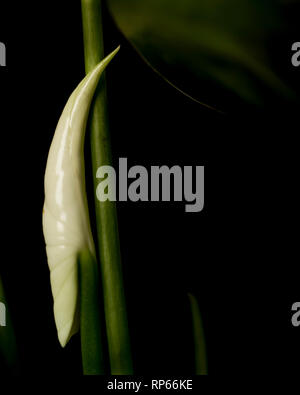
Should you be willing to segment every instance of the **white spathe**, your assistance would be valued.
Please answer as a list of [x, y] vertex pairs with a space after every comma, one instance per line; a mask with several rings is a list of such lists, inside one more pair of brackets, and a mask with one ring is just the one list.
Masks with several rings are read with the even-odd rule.
[[80, 252], [88, 250], [95, 257], [95, 249], [91, 231], [87, 202], [85, 183], [84, 156], [84, 139], [89, 110], [94, 93], [101, 75], [111, 60], [118, 51], [118, 47], [92, 70], [79, 84], [70, 97], [59, 120], [48, 155], [45, 177], [45, 200], [43, 212], [43, 230], [46, 244], [46, 248], [51, 280], [51, 285], [54, 302], [54, 315], [60, 344], [64, 347], [72, 335], [79, 330], [79, 307], [77, 258]]

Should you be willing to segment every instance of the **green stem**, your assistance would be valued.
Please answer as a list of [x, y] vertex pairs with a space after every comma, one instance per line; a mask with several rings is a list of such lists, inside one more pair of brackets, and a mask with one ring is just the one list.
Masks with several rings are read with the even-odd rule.
[[189, 299], [192, 313], [193, 327], [194, 336], [195, 356], [195, 367], [196, 375], [207, 375], [207, 361], [206, 352], [205, 339], [202, 321], [199, 308], [198, 303], [196, 299], [192, 294], [188, 294]]
[[103, 340], [102, 335], [99, 300], [99, 276], [97, 263], [94, 257], [88, 252], [83, 251], [78, 257], [79, 269], [78, 267], [80, 290], [80, 324], [81, 346], [83, 371], [84, 375], [102, 375], [106, 373], [105, 369]]
[[[109, 356], [110, 360], [111, 374], [133, 374], [130, 344], [122, 274], [117, 218], [116, 207], [114, 202], [107, 201], [103, 202], [98, 201], [95, 195], [95, 207], [97, 226], [97, 238], [103, 286], [105, 316]], [[108, 117], [105, 78], [101, 78], [90, 113], [91, 147], [91, 152], [94, 186], [95, 191], [97, 186], [96, 172], [99, 167], [105, 165], [111, 165], [111, 152], [108, 125]], [[104, 57], [102, 23], [101, 0], [81, 0], [83, 25], [85, 68], [87, 73]]]

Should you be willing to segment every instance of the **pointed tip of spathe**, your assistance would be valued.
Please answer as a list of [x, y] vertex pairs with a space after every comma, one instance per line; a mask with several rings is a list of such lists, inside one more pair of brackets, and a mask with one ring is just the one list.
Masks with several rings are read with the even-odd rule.
[[118, 47], [103, 59], [89, 72], [88, 76], [90, 77], [98, 75], [102, 75], [101, 74], [105, 69], [118, 52], [120, 49], [120, 44]]
[[120, 49], [121, 47], [121, 45], [118, 45], [116, 48], [116, 49], [110, 54], [114, 56]]
[[120, 50], [121, 46], [122, 45], [118, 45], [116, 49], [114, 50], [118, 52]]
[[105, 66], [113, 59], [120, 49], [120, 44], [118, 47], [103, 59], [98, 65], [98, 67]]

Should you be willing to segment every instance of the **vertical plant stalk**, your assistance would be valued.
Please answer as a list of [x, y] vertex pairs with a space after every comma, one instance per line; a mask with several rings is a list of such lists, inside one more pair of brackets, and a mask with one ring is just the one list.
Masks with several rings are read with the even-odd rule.
[[[116, 208], [114, 201], [99, 202], [94, 195], [97, 227], [97, 238], [102, 280], [103, 290], [106, 327], [111, 374], [133, 374], [128, 326], [122, 272]], [[99, 167], [105, 165], [111, 165], [111, 153], [108, 124], [108, 116], [105, 78], [101, 78], [95, 96], [93, 104], [91, 108], [89, 125], [91, 134], [91, 153], [94, 187], [96, 191], [96, 172]], [[85, 62], [85, 70], [87, 74], [104, 56], [102, 23], [101, 0], [81, 0]]]
[[195, 356], [195, 371], [196, 375], [208, 375], [207, 365], [207, 361], [205, 340], [204, 331], [198, 303], [196, 299], [193, 295], [189, 293], [188, 295], [190, 303], [192, 315], [193, 327], [194, 338]]
[[78, 258], [78, 269], [80, 293], [80, 329], [81, 341], [82, 363], [83, 371], [84, 375], [103, 375], [107, 372], [105, 370], [104, 351], [104, 340], [102, 334], [102, 330], [99, 305], [99, 275], [97, 263], [89, 251], [83, 251]]

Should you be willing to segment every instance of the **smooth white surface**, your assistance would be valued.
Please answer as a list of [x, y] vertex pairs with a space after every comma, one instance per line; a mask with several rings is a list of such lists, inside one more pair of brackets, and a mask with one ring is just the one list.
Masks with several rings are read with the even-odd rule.
[[45, 200], [43, 212], [43, 230], [46, 243], [46, 247], [51, 280], [51, 285], [54, 302], [54, 315], [60, 344], [64, 347], [72, 335], [77, 332], [79, 327], [78, 307], [78, 282], [77, 259], [79, 251], [88, 250], [95, 256], [95, 249], [90, 226], [85, 186], [84, 160], [83, 156], [84, 138], [89, 110], [94, 93], [100, 77], [105, 68], [118, 50], [118, 48], [91, 71], [82, 81], [71, 95], [64, 109], [57, 126], [49, 152], [45, 176]]

